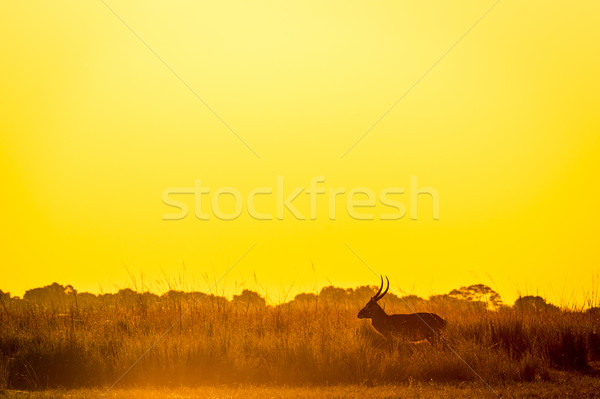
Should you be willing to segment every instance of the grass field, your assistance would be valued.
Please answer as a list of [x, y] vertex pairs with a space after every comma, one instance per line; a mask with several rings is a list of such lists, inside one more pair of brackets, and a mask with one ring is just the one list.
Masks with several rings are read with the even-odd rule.
[[268, 306], [256, 293], [246, 292], [230, 301], [218, 296], [172, 291], [162, 296], [125, 290], [116, 295], [96, 296], [77, 293], [69, 287], [55, 286], [31, 292], [22, 299], [11, 298], [4, 293], [0, 314], [0, 388], [7, 397], [20, 397], [19, 390], [33, 391], [32, 397], [96, 397], [118, 380], [109, 396], [228, 397], [479, 397], [493, 393], [485, 384], [510, 397], [566, 396], [590, 397], [600, 391], [597, 365], [600, 360], [599, 317], [597, 310], [562, 310], [534, 298], [514, 306], [495, 305], [493, 310], [486, 302], [449, 295], [433, 297], [427, 300], [414, 297], [400, 298], [390, 295], [381, 301], [388, 312], [407, 312], [407, 306], [416, 311], [434, 311], [449, 322], [443, 336], [446, 344], [387, 342], [365, 321], [357, 319], [356, 314], [373, 292], [371, 287], [345, 290], [329, 287], [317, 294], [300, 294], [295, 300], [276, 306]]

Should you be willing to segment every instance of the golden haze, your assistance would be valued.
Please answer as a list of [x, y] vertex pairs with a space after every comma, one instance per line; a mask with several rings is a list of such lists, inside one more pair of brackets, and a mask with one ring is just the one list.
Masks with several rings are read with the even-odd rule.
[[[111, 1], [111, 6], [261, 157], [256, 157], [100, 2], [18, 2], [0, 4], [1, 99], [0, 134], [2, 287], [16, 295], [54, 281], [73, 284], [80, 290], [111, 290], [130, 284], [129, 272], [144, 277], [147, 287], [160, 291], [183, 275], [183, 284], [206, 291], [207, 282], [219, 277], [253, 242], [258, 243], [224, 279], [224, 290], [231, 295], [242, 286], [266, 293], [272, 301], [331, 282], [343, 286], [377, 283], [375, 277], [344, 245], [348, 244], [374, 269], [391, 277], [393, 291], [427, 295], [478, 282], [493, 286], [509, 303], [520, 293], [540, 294], [562, 304], [584, 303], [588, 294], [598, 289], [598, 180], [600, 81], [598, 3], [501, 2], [438, 63], [379, 124], [343, 158], [339, 158], [483, 13], [491, 3], [476, 1], [455, 4], [397, 3], [271, 3], [217, 2], [213, 4]], [[424, 211], [415, 222], [407, 216], [398, 221], [357, 221], [343, 214], [335, 221], [328, 220], [324, 201], [317, 220], [256, 221], [246, 214], [233, 221], [187, 219], [169, 223], [160, 219], [169, 210], [160, 199], [165, 188], [192, 186], [197, 178], [212, 189], [231, 186], [246, 194], [254, 187], [275, 186], [277, 176], [284, 176], [290, 187], [308, 185], [314, 176], [326, 176], [324, 187], [371, 187], [376, 193], [385, 187], [408, 187], [410, 176], [417, 176], [421, 185], [434, 187], [440, 194], [440, 221]], [[260, 207], [276, 212], [266, 196]]]

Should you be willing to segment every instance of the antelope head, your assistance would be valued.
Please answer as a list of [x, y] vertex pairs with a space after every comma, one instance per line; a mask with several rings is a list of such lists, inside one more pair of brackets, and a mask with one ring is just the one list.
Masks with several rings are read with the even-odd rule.
[[377, 302], [386, 295], [389, 289], [389, 280], [386, 275], [387, 286], [384, 292], [381, 294], [382, 289], [384, 284], [383, 280], [383, 276], [381, 276], [381, 285], [377, 293], [375, 294], [358, 314], [358, 318], [372, 318], [374, 313], [379, 309], [380, 311], [381, 309]]

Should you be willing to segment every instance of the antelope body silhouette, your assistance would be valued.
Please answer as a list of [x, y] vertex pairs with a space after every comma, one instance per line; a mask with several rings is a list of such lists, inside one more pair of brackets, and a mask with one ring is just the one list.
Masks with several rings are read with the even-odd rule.
[[370, 318], [374, 328], [387, 339], [389, 340], [395, 337], [402, 338], [407, 338], [413, 341], [426, 339], [433, 344], [439, 337], [446, 325], [446, 321], [436, 314], [432, 313], [394, 314], [389, 315], [383, 310], [377, 302], [386, 295], [389, 289], [389, 280], [386, 275], [387, 286], [384, 292], [381, 294], [384, 284], [382, 275], [379, 291], [375, 294], [358, 314], [358, 318]]

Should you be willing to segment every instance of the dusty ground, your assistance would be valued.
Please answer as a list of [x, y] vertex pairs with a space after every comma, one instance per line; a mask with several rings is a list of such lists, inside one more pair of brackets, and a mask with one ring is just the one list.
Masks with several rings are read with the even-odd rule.
[[519, 383], [493, 387], [494, 392], [489, 388], [479, 384], [470, 383], [460, 384], [417, 384], [397, 386], [390, 385], [373, 387], [359, 386], [305, 387], [232, 386], [210, 386], [190, 388], [148, 389], [141, 388], [125, 389], [113, 389], [104, 396], [105, 391], [97, 389], [62, 390], [50, 390], [33, 392], [15, 391], [0, 391], [0, 398], [68, 398], [72, 399], [107, 398], [171, 398], [175, 399], [192, 398], [226, 399], [307, 398], [487, 398], [495, 398], [497, 394], [504, 398], [600, 398], [600, 378], [587, 376], [568, 379], [560, 382], [551, 382], [541, 381], [530, 383]]

